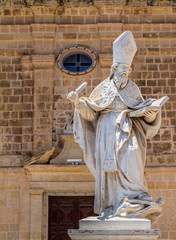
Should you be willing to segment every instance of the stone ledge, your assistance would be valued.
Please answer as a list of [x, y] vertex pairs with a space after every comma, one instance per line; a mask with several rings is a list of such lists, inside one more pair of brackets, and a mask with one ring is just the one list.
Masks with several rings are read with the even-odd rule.
[[159, 229], [141, 230], [85, 230], [73, 229], [69, 229], [68, 232], [71, 233], [77, 233], [82, 234], [82, 233], [86, 234], [86, 235], [91, 233], [92, 234], [99, 235], [97, 234], [101, 234], [108, 235], [111, 231], [111, 234], [122, 235], [132, 235], [130, 234], [136, 235], [140, 235], [138, 234], [142, 235], [146, 234], [151, 235], [157, 235], [161, 232], [160, 231]]
[[153, 0], [151, 4], [146, 1], [145, 1], [138, 0], [134, 1], [118, 0], [120, 1], [116, 0], [116, 5], [114, 8], [114, 2], [113, 0], [103, 1], [97, 0], [91, 1], [93, 0], [89, 0], [79, 1], [81, 0], [67, 1], [63, 0], [63, 1], [52, 0], [48, 1], [48, 0], [43, 1], [39, 0], [27, 0], [25, 1], [21, 0], [17, 1], [9, 0], [4, 1], [0, 0], [1, 8], [17, 7], [20, 8], [20, 7], [24, 7], [24, 9], [31, 7], [31, 9], [37, 13], [40, 13], [40, 8], [44, 9], [45, 10], [43, 14], [44, 14], [48, 13], [46, 9], [51, 9], [53, 13], [57, 6], [58, 9], [59, 7], [60, 12], [65, 12], [61, 9], [64, 7], [68, 7], [66, 8], [73, 7], [77, 8], [80, 7], [88, 7], [92, 9], [94, 9], [96, 5], [97, 6], [102, 9], [105, 5], [108, 10], [110, 9], [114, 9], [115, 7], [119, 7], [120, 9], [125, 8], [127, 9], [131, 7], [134, 7], [140, 12], [138, 9], [141, 9], [142, 7], [146, 9], [150, 9], [152, 7], [156, 8], [154, 9], [165, 7], [167, 11], [167, 9], [171, 6], [175, 6], [175, 4], [174, 0], [166, 1], [161, 1], [161, 3], [158, 3], [158, 0]]
[[75, 173], [79, 174], [81, 172], [85, 173], [89, 173], [90, 172], [86, 165], [54, 165], [49, 165], [51, 166], [45, 165], [32, 165], [30, 166], [25, 166], [24, 168], [27, 172], [29, 174], [37, 173], [37, 174], [41, 173], [45, 174], [50, 172], [53, 173], [55, 172], [60, 174], [61, 173], [68, 173], [68, 171], [71, 175], [71, 173]]
[[151, 221], [148, 219], [146, 219], [138, 217], [115, 217], [107, 219], [101, 220], [100, 217], [88, 217], [83, 219], [79, 221], [80, 230], [103, 230], [105, 229], [109, 231], [112, 230], [118, 230], [116, 231], [125, 230], [150, 230], [151, 228]]
[[[43, 173], [45, 174], [49, 172], [54, 173], [52, 172], [66, 173], [64, 172], [77, 173], [89, 173], [91, 174], [87, 166], [85, 165], [32, 165], [30, 166], [25, 166], [24, 168], [27, 172], [28, 173]], [[156, 166], [147, 167], [146, 165], [145, 169], [145, 173], [148, 174], [175, 174], [176, 172], [176, 166], [171, 167], [169, 166], [160, 166], [154, 167]]]
[[72, 240], [83, 240], [81, 239], [88, 240], [135, 240], [154, 240], [158, 238], [160, 232], [161, 231], [157, 229], [147, 230], [103, 230], [84, 230], [70, 229], [69, 228], [68, 233]]

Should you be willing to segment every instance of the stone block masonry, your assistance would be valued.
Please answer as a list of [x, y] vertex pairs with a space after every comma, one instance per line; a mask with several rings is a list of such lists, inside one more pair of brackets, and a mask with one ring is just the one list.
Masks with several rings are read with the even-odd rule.
[[[145, 98], [152, 97], [158, 98], [165, 95], [169, 96], [169, 100], [164, 107], [162, 113], [162, 128], [153, 140], [148, 141], [148, 165], [174, 165], [176, 160], [175, 153], [175, 143], [176, 135], [174, 126], [176, 126], [175, 115], [176, 111], [175, 84], [176, 56], [175, 33], [176, 25], [175, 6], [142, 6], [136, 7], [113, 4], [105, 4], [72, 6], [66, 3], [62, 6], [55, 6], [5, 7], [1, 7], [0, 46], [0, 84], [1, 98], [0, 113], [1, 119], [0, 132], [4, 137], [0, 137], [0, 151], [4, 154], [20, 154], [28, 156], [53, 145], [57, 145], [57, 137], [52, 135], [42, 136], [21, 136], [26, 134], [62, 133], [73, 112], [73, 105], [66, 100], [67, 93], [81, 84], [83, 80], [88, 82], [88, 86], [82, 93], [88, 95], [94, 87], [109, 75], [109, 70], [112, 63], [112, 44], [117, 35], [126, 30], [132, 30], [139, 50], [135, 56], [131, 78], [136, 82]], [[66, 47], [79, 44], [87, 46], [95, 50], [99, 57], [96, 68], [91, 72], [83, 76], [71, 76], [59, 70], [56, 63], [57, 53]], [[162, 153], [165, 157], [159, 157]], [[46, 141], [42, 144], [44, 137]], [[164, 22], [160, 17], [164, 17]]]
[[[0, 239], [5, 240], [11, 239], [18, 240], [29, 240], [40, 239], [43, 235], [43, 239], [47, 240], [47, 219], [48, 215], [46, 201], [48, 195], [52, 195], [59, 196], [72, 194], [79, 195], [93, 194], [94, 190], [94, 177], [91, 175], [86, 166], [82, 165], [78, 166], [70, 166], [33, 165], [23, 168], [0, 168], [0, 210], [1, 214], [0, 223]], [[175, 168], [164, 167], [156, 168], [150, 168], [146, 167], [146, 174], [149, 190], [155, 200], [159, 196], [163, 197], [165, 201], [163, 207], [163, 215], [156, 226], [152, 226], [152, 228], [159, 228], [161, 231], [159, 240], [175, 240], [176, 232], [175, 228], [176, 214], [176, 173]]]

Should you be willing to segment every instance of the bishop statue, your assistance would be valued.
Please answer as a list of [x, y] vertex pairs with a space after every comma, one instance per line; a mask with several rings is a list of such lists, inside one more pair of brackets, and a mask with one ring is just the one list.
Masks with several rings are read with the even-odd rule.
[[78, 91], [69, 92], [68, 99], [75, 103], [74, 121], [74, 125], [73, 129], [75, 141], [78, 142], [84, 153], [84, 159], [89, 169], [95, 177], [95, 196], [94, 211], [103, 218], [108, 218], [118, 216], [138, 216], [154, 220], [161, 212], [161, 206], [162, 200], [160, 197], [157, 201], [153, 201], [148, 191], [146, 180], [144, 174], [144, 169], [146, 162], [146, 156], [147, 140], [155, 136], [160, 128], [161, 120], [161, 108], [168, 98], [166, 96], [158, 100], [151, 98], [144, 100], [138, 87], [128, 76], [131, 71], [131, 64], [135, 55], [137, 48], [133, 35], [130, 31], [126, 31], [119, 36], [113, 43], [113, 64], [111, 68], [110, 76], [98, 85], [88, 97], [79, 97]]

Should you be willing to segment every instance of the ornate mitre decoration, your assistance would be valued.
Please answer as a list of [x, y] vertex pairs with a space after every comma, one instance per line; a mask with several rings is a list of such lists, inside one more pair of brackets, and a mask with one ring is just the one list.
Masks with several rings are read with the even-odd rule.
[[133, 35], [130, 31], [126, 31], [120, 35], [113, 43], [113, 64], [120, 63], [122, 63], [130, 66], [133, 60], [135, 54], [137, 50], [136, 42], [135, 41]]

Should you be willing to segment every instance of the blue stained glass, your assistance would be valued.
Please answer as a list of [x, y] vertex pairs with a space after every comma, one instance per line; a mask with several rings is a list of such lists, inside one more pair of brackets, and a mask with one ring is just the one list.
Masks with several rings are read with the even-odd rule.
[[77, 53], [70, 55], [64, 59], [63, 64], [64, 68], [70, 72], [78, 73], [86, 71], [90, 68], [92, 64], [92, 60], [91, 57], [85, 54], [81, 53]]
[[67, 68], [66, 69], [71, 72], [77, 72], [75, 67], [67, 66]]
[[76, 66], [75, 63], [68, 63], [66, 64], [63, 65], [70, 66]]
[[71, 63], [76, 61], [76, 56], [74, 55], [72, 55], [66, 58], [67, 63]]

